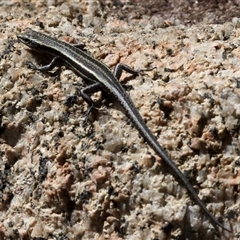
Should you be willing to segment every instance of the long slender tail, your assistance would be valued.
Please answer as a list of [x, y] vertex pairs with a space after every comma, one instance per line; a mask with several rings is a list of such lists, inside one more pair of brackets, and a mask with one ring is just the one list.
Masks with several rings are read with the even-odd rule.
[[145, 123], [137, 110], [130, 99], [126, 96], [123, 96], [125, 97], [120, 99], [125, 99], [125, 100], [121, 101], [121, 103], [126, 111], [127, 114], [131, 119], [133, 123], [140, 133], [141, 135], [149, 145], [162, 159], [167, 165], [175, 178], [180, 180], [181, 183], [185, 186], [189, 193], [191, 198], [198, 204], [204, 213], [209, 219], [214, 226], [218, 226], [223, 229], [229, 232], [233, 232], [228, 229], [224, 227], [221, 223], [216, 220], [212, 214], [211, 214], [202, 201], [198, 196], [196, 192], [192, 186], [170, 157], [167, 155], [166, 151], [162, 148]]

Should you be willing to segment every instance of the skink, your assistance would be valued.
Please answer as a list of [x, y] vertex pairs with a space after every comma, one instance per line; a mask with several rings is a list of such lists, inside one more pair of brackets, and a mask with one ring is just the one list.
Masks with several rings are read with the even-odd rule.
[[177, 166], [158, 142], [147, 126], [130, 98], [124, 90], [118, 80], [120, 78], [122, 70], [124, 70], [134, 74], [140, 72], [134, 70], [123, 64], [118, 65], [115, 69], [114, 74], [111, 71], [107, 66], [88, 55], [86, 52], [76, 47], [28, 28], [25, 33], [19, 35], [18, 39], [27, 46], [38, 51], [46, 52], [56, 57], [48, 67], [36, 68], [41, 70], [53, 67], [57, 58], [60, 58], [85, 80], [89, 80], [92, 84], [81, 90], [82, 97], [90, 106], [94, 106], [91, 98], [86, 94], [102, 90], [114, 96], [119, 102], [134, 125], [138, 130], [140, 134], [148, 144], [162, 159], [166, 163], [174, 177], [180, 181], [185, 186], [189, 193], [191, 198], [199, 205], [201, 209], [215, 227], [218, 226], [223, 229], [230, 232], [232, 232], [226, 228], [218, 221], [215, 218], [209, 211], [199, 197], [194, 189]]

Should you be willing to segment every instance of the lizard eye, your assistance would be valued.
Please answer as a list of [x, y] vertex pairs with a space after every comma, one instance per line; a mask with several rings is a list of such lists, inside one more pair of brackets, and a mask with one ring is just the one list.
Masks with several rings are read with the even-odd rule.
[[17, 35], [19, 36], [17, 37], [19, 41], [23, 43], [31, 48], [36, 48], [38, 47], [38, 43], [37, 45], [34, 41], [31, 41], [29, 37], [23, 34], [19, 34], [21, 35]]
[[19, 41], [25, 44], [27, 44], [31, 41], [24, 35], [18, 35], [17, 37]]

